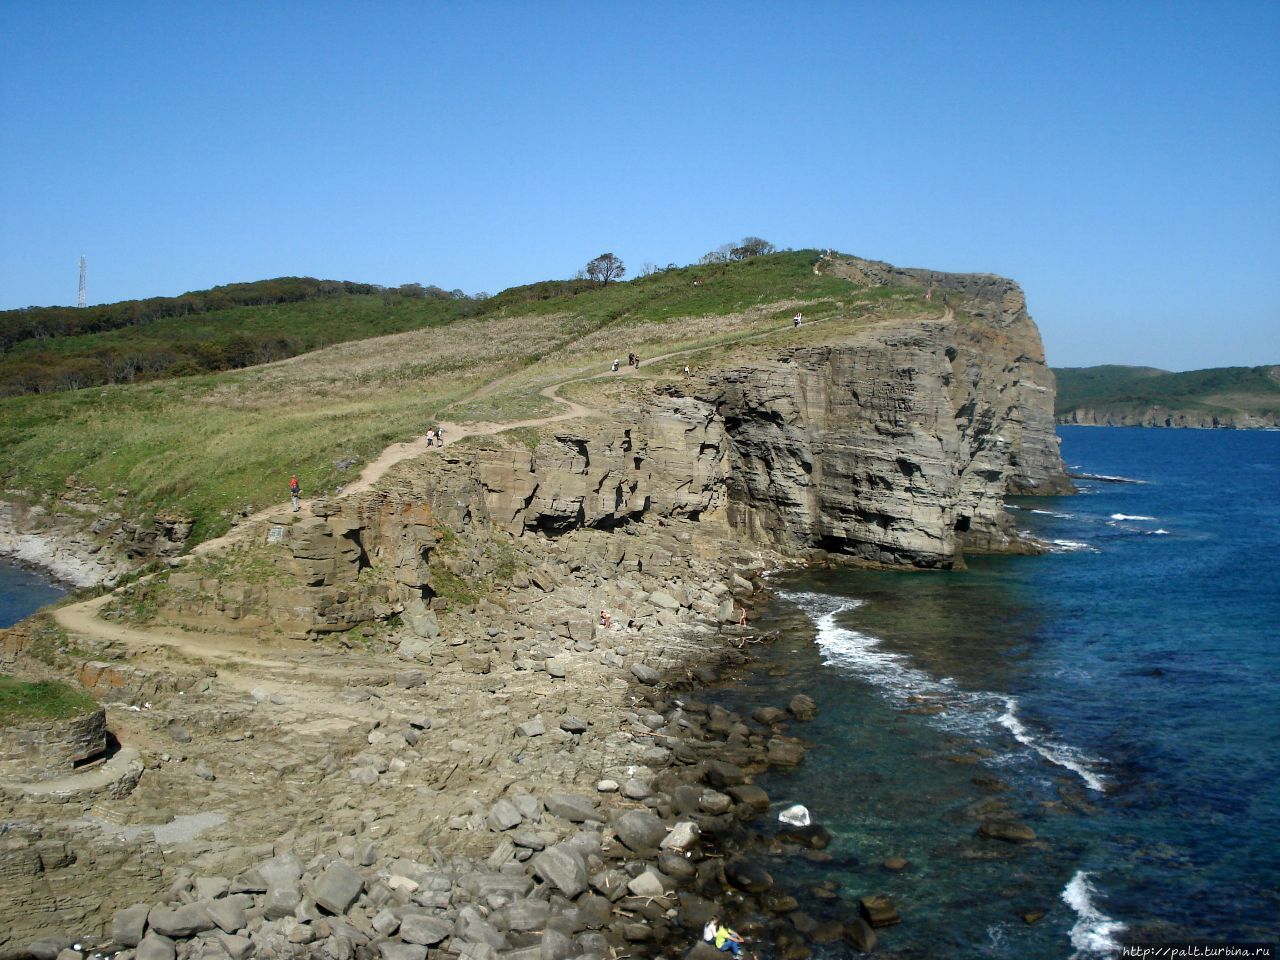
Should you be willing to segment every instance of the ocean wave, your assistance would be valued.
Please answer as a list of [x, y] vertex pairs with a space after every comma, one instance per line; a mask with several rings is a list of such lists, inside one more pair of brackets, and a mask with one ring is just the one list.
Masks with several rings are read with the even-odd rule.
[[1081, 960], [1088, 957], [1111, 957], [1120, 953], [1121, 946], [1114, 937], [1126, 929], [1124, 924], [1111, 919], [1101, 912], [1093, 901], [1098, 891], [1089, 880], [1089, 873], [1078, 871], [1064, 889], [1060, 897], [1076, 912], [1077, 919], [1069, 934], [1072, 945], [1075, 949], [1071, 960]]
[[1171, 531], [1162, 528], [1146, 532], [1149, 535], [1169, 535]]
[[1052, 546], [1056, 547], [1050, 552], [1063, 553], [1078, 552], [1083, 551], [1096, 552], [1100, 552], [1097, 547], [1085, 542], [1067, 539], [1056, 539], [1051, 541]]
[[1014, 697], [1005, 697], [1005, 710], [996, 721], [1011, 733], [1018, 742], [1030, 748], [1051, 763], [1071, 771], [1081, 778], [1091, 790], [1105, 792], [1106, 782], [1087, 765], [1099, 762], [1083, 756], [1074, 748], [1037, 737], [1022, 723], [1017, 714], [1018, 702]]
[[1153, 521], [1158, 518], [1140, 515], [1130, 515], [1122, 513], [1114, 513], [1110, 515], [1110, 519], [1120, 521]]
[[1050, 516], [1059, 519], [1075, 519], [1073, 514], [1059, 512], [1048, 510], [1034, 508], [1029, 511], [1034, 514]]
[[1084, 472], [1071, 472], [1069, 475], [1074, 479], [1088, 480], [1113, 483], [1136, 484], [1146, 484], [1148, 481], [1116, 475], [1099, 474]]
[[988, 737], [996, 725], [1012, 733], [1017, 741], [1048, 761], [1075, 773], [1091, 790], [1105, 792], [1106, 781], [1090, 767], [1100, 762], [1082, 755], [1078, 750], [1036, 735], [1018, 719], [1016, 698], [983, 691], [963, 691], [949, 678], [938, 678], [912, 665], [906, 656], [882, 649], [879, 638], [836, 624], [838, 614], [862, 606], [862, 601], [819, 593], [779, 591], [779, 595], [801, 607], [816, 624], [815, 640], [826, 664], [849, 669], [875, 685], [902, 709], [924, 701], [943, 709], [932, 718], [950, 731], [976, 739]]

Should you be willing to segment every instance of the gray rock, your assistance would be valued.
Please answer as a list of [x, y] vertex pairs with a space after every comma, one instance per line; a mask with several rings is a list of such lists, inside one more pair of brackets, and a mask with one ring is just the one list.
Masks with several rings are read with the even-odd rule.
[[402, 918], [398, 936], [409, 943], [427, 946], [435, 946], [453, 934], [454, 926], [446, 920], [424, 913], [406, 913]]
[[544, 849], [546, 845], [545, 840], [538, 834], [530, 830], [517, 830], [510, 835], [510, 839], [516, 846], [536, 851]]
[[567, 664], [562, 658], [549, 658], [544, 661], [544, 668], [547, 674], [553, 678], [563, 678], [566, 676]]
[[740, 858], [728, 859], [724, 864], [725, 879], [734, 887], [753, 893], [762, 893], [768, 891], [773, 885], [773, 879], [765, 869], [752, 861]]
[[207, 908], [207, 912], [210, 918], [221, 931], [231, 934], [237, 933], [246, 927], [248, 922], [246, 911], [239, 898], [227, 898], [212, 902]]
[[789, 701], [787, 710], [798, 720], [803, 721], [813, 720], [817, 713], [817, 705], [811, 698], [804, 694], [797, 694]]
[[651, 685], [655, 685], [660, 681], [660, 676], [657, 670], [642, 664], [634, 664], [630, 669], [631, 674], [642, 684]]
[[144, 934], [150, 909], [147, 904], [138, 904], [131, 907], [116, 911], [113, 915], [111, 930], [112, 942], [119, 947], [137, 947]]
[[844, 933], [844, 941], [860, 953], [871, 953], [877, 945], [877, 936], [868, 922], [860, 917], [846, 925]]
[[575, 948], [572, 938], [564, 933], [553, 928], [549, 928], [544, 931], [541, 943], [540, 960], [567, 960], [575, 955]]
[[400, 925], [400, 917], [388, 908], [384, 907], [376, 913], [370, 922], [374, 930], [382, 937], [389, 937], [396, 933]]
[[628, 882], [627, 888], [634, 896], [646, 898], [654, 898], [661, 897], [666, 893], [661, 879], [654, 871], [646, 870]]
[[681, 605], [676, 599], [669, 594], [663, 591], [656, 591], [649, 596], [649, 602], [653, 605], [661, 609], [676, 610], [680, 609]]
[[620, 790], [621, 794], [629, 799], [638, 800], [643, 800], [652, 795], [652, 791], [648, 783], [644, 781], [636, 779], [630, 779], [622, 783]]
[[232, 960], [245, 960], [254, 950], [254, 943], [247, 937], [223, 933], [219, 933], [217, 938], [223, 949]]
[[228, 893], [230, 885], [229, 879], [222, 877], [197, 877], [195, 881], [196, 897], [202, 900], [213, 900], [222, 897]]
[[1035, 831], [1025, 824], [1013, 821], [988, 820], [981, 823], [978, 833], [983, 836], [1011, 843], [1025, 843], [1034, 841], [1036, 837]]
[[696, 823], [689, 821], [683, 821], [676, 824], [661, 842], [660, 847], [665, 850], [685, 851], [694, 845], [700, 836], [700, 829]]
[[704, 775], [707, 782], [717, 789], [721, 789], [746, 783], [746, 775], [740, 767], [725, 761], [715, 760], [708, 760], [705, 764], [705, 770]]
[[272, 920], [279, 919], [293, 915], [301, 901], [301, 895], [297, 886], [290, 884], [278, 884], [268, 888], [263, 905], [264, 913], [267, 919]]
[[422, 686], [426, 683], [426, 674], [421, 670], [414, 669], [412, 670], [402, 671], [396, 672], [394, 679], [397, 686], [403, 689], [413, 689]]
[[176, 950], [174, 942], [166, 937], [149, 932], [138, 944], [135, 954], [135, 960], [175, 960]]
[[491, 829], [500, 832], [512, 829], [520, 824], [523, 819], [521, 812], [511, 801], [504, 799], [499, 799], [490, 810], [487, 819], [487, 823]]
[[164, 905], [157, 905], [152, 908], [148, 916], [148, 926], [156, 933], [169, 938], [185, 938], [213, 928], [214, 924], [205, 910], [195, 904], [188, 904], [174, 908]]
[[382, 960], [425, 960], [427, 953], [427, 947], [413, 943], [397, 943], [390, 941], [384, 941], [377, 944]]
[[544, 804], [548, 812], [555, 816], [577, 823], [600, 820], [600, 816], [597, 811], [595, 802], [591, 798], [567, 794], [552, 794], [545, 799]]
[[588, 721], [580, 716], [570, 714], [566, 714], [560, 718], [559, 725], [561, 730], [566, 732], [578, 734], [586, 732], [588, 728]]
[[216, 780], [216, 776], [210, 767], [205, 762], [198, 762], [194, 768], [193, 772], [196, 777], [207, 782], [211, 782]]
[[371, 786], [377, 782], [379, 778], [379, 773], [371, 766], [359, 765], [352, 768], [349, 773], [350, 779], [355, 783], [362, 786]]
[[315, 903], [330, 913], [340, 916], [347, 911], [363, 889], [363, 877], [352, 867], [339, 859], [328, 864], [323, 874], [310, 886], [309, 892]]
[[534, 737], [544, 735], [546, 730], [544, 721], [540, 718], [534, 718], [517, 725], [516, 729], [517, 733], [526, 737]]
[[649, 811], [629, 810], [614, 819], [612, 826], [619, 840], [633, 852], [649, 852], [656, 848], [663, 840], [667, 832], [662, 820]]
[[256, 868], [257, 873], [261, 878], [266, 887], [281, 884], [296, 884], [301, 880], [303, 873], [303, 864], [296, 855], [289, 853], [270, 858], [259, 863]]
[[530, 864], [535, 875], [544, 881], [555, 886], [566, 898], [573, 899], [585, 890], [588, 884], [588, 876], [586, 866], [582, 856], [564, 844], [560, 844], [542, 851], [531, 858]]
[[514, 932], [528, 932], [543, 929], [550, 914], [550, 904], [545, 900], [524, 899], [507, 905], [502, 910], [508, 929]]
[[592, 889], [610, 901], [615, 902], [626, 894], [629, 877], [624, 872], [615, 869], [598, 872], [590, 877], [590, 884]]

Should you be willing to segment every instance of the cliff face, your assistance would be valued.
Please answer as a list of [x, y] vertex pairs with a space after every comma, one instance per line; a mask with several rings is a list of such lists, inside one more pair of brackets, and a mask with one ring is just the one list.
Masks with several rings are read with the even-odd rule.
[[[1020, 540], [1002, 504], [1006, 495], [1070, 492], [1053, 431], [1053, 379], [1018, 286], [998, 277], [937, 275], [923, 277], [859, 260], [836, 264], [855, 281], [934, 286], [939, 318], [876, 322], [831, 344], [786, 349], [695, 381], [671, 381], [641, 408], [546, 435], [533, 448], [460, 446], [388, 476], [376, 491], [319, 507], [304, 521], [285, 513], [258, 532], [259, 545], [286, 576], [251, 587], [179, 573], [172, 580], [185, 590], [185, 613], [230, 616], [252, 627], [265, 620], [305, 633], [338, 630], [397, 611], [420, 618], [452, 582], [491, 575], [497, 565], [468, 533], [495, 528], [512, 536], [560, 534], [582, 528], [609, 530], [640, 520], [681, 518], [728, 528], [742, 538], [797, 553], [817, 548], [881, 564], [944, 568], [959, 565], [966, 551], [1022, 552], [1036, 548]], [[617, 563], [644, 562], [625, 556], [627, 538], [618, 538]]]
[[1059, 423], [1070, 425], [1215, 429], [1280, 429], [1280, 414], [1225, 413], [1211, 414], [1193, 411], [1174, 410], [1159, 406], [1139, 411], [1124, 411], [1109, 409], [1075, 408], [1057, 417]]

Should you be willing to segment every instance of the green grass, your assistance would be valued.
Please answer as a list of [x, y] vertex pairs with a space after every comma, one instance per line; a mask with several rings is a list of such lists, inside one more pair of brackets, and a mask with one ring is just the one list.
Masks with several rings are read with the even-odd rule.
[[1104, 365], [1084, 368], [1055, 368], [1058, 388], [1055, 410], [1059, 416], [1079, 408], [1134, 412], [1156, 407], [1212, 414], [1233, 413], [1280, 414], [1280, 366], [1215, 368], [1177, 373], [1146, 367]]
[[97, 704], [88, 694], [60, 682], [50, 681], [27, 682], [0, 673], [0, 726], [36, 721], [53, 720], [74, 717], [96, 708]]
[[[310, 329], [318, 342], [344, 336], [353, 339], [282, 363], [202, 375], [0, 399], [0, 487], [32, 501], [56, 505], [71, 485], [106, 508], [137, 519], [163, 511], [193, 519], [193, 544], [226, 531], [234, 514], [285, 502], [289, 475], [299, 475], [305, 497], [334, 490], [356, 479], [362, 466], [390, 443], [421, 436], [428, 424], [448, 419], [509, 421], [544, 416], [554, 410], [537, 389], [600, 365], [633, 343], [647, 358], [688, 346], [715, 347], [745, 333], [769, 333], [751, 345], [821, 342], [868, 318], [928, 312], [920, 291], [857, 287], [845, 280], [813, 274], [817, 251], [797, 251], [721, 265], [687, 267], [600, 288], [577, 280], [516, 287], [486, 301], [400, 301], [387, 307], [381, 298], [362, 294], [160, 320], [107, 333], [65, 338], [85, 343], [138, 336], [192, 337], [234, 323], [251, 330]], [[779, 332], [798, 303], [809, 318], [834, 321]], [[356, 339], [406, 326], [414, 329], [387, 339]], [[723, 357], [709, 349], [709, 363]]]

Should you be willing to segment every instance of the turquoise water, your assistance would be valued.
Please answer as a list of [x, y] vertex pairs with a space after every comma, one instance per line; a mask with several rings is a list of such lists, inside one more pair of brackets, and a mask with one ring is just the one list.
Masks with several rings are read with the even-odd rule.
[[0, 628], [8, 627], [64, 595], [66, 591], [36, 573], [16, 566], [0, 558]]
[[[1054, 553], [1034, 558], [972, 558], [967, 571], [947, 573], [811, 572], [774, 578], [775, 595], [759, 624], [781, 636], [741, 687], [717, 695], [733, 705], [781, 704], [801, 689], [819, 701], [819, 718], [794, 730], [815, 745], [797, 772], [771, 774], [762, 782], [775, 801], [804, 803], [836, 836], [831, 864], [780, 862], [773, 869], [795, 884], [837, 877], [848, 895], [885, 892], [898, 904], [904, 924], [881, 932], [883, 947], [901, 957], [1079, 958], [1114, 955], [1120, 943], [1193, 939], [1271, 941], [1280, 938], [1280, 453], [1280, 433], [1062, 428], [1064, 460], [1076, 471], [1133, 478], [1143, 483], [1080, 482], [1079, 496], [1011, 503], [1018, 525], [1056, 543]], [[1013, 817], [1035, 830], [1037, 842], [1020, 846], [975, 835], [982, 819]], [[880, 865], [887, 856], [904, 856], [911, 866], [897, 874]]]

